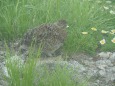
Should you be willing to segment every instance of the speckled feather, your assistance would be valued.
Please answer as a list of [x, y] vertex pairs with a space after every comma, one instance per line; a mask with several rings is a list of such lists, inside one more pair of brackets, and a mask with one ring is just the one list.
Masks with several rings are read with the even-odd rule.
[[26, 32], [21, 42], [21, 46], [23, 44], [29, 46], [30, 46], [32, 42], [36, 45], [39, 46], [41, 42], [42, 44], [43, 42], [44, 47], [43, 45], [43, 50], [41, 51], [49, 56], [51, 56], [51, 54], [52, 54], [62, 46], [67, 35], [66, 29], [67, 25], [66, 21], [65, 20], [61, 20], [52, 24], [44, 24], [40, 26], [33, 29], [28, 30], [27, 33]]

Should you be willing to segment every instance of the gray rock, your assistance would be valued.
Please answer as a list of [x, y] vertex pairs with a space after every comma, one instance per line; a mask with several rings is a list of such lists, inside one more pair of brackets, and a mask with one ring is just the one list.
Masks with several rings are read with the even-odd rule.
[[[115, 53], [113, 52], [110, 56], [109, 58], [108, 56], [104, 58], [105, 57], [101, 57], [101, 59], [95, 60], [97, 61], [92, 60], [92, 58], [86, 55], [80, 55], [80, 54], [77, 56], [74, 55], [74, 59], [73, 59], [69, 61], [54, 61], [48, 60], [40, 62], [37, 63], [37, 67], [36, 68], [41, 65], [46, 64], [52, 69], [51, 70], [56, 67], [57, 63], [58, 64], [61, 66], [62, 66], [66, 65], [69, 70], [70, 70], [71, 74], [73, 74], [74, 77], [72, 78], [79, 77], [81, 81], [85, 77], [89, 79], [89, 86], [114, 86], [115, 84]], [[4, 57], [5, 59], [5, 51], [0, 51], [0, 59], [4, 59], [4, 60], [1, 61], [0, 62], [0, 74], [1, 72], [0, 79], [0, 85], [3, 86], [8, 86], [6, 85], [2, 85], [6, 83], [3, 79], [1, 75], [5, 74], [8, 78], [7, 68], [5, 66]], [[11, 57], [11, 58], [8, 59], [13, 62], [14, 62], [18, 60], [18, 61], [23, 64], [22, 65], [23, 67], [24, 62], [24, 58], [27, 57], [28, 51], [26, 55], [25, 53], [19, 56], [16, 55]], [[72, 69], [75, 72], [71, 72]], [[26, 46], [24, 49], [26, 50]], [[21, 66], [20, 63], [19, 65]], [[40, 70], [39, 71], [40, 73]]]
[[0, 56], [5, 56], [5, 53], [7, 52], [3, 51], [0, 51]]
[[110, 56], [109, 60], [110, 58], [111, 62], [114, 62], [115, 64], [115, 52]]
[[101, 58], [105, 59], [109, 58], [112, 54], [111, 52], [100, 52], [102, 53], [98, 53], [97, 57], [98, 56]]
[[106, 75], [106, 71], [104, 70], [100, 70], [99, 72], [100, 76], [105, 77]]
[[105, 67], [109, 66], [113, 66], [113, 65], [110, 60], [106, 59], [104, 60], [102, 60], [96, 61], [96, 66], [100, 67], [98, 66], [100, 66], [104, 68]]

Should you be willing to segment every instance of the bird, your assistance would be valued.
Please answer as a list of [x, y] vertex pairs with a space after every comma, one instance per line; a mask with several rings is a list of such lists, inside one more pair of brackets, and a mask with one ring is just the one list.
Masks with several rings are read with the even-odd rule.
[[34, 46], [38, 49], [42, 44], [41, 55], [43, 57], [51, 57], [56, 54], [54, 53], [62, 47], [67, 36], [67, 32], [66, 28], [70, 26], [67, 25], [67, 21], [65, 20], [58, 20], [58, 21], [53, 23], [43, 24], [27, 31], [24, 35], [21, 41], [20, 40], [20, 45], [26, 45], [28, 47], [32, 45], [30, 44], [36, 45]]

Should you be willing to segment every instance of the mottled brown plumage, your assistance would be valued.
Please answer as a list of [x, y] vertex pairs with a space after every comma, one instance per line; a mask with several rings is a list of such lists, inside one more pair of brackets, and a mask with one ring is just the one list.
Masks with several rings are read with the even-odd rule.
[[22, 40], [21, 41], [21, 45], [23, 45], [23, 44], [29, 47], [31, 44], [32, 42], [35, 46], [36, 44], [36, 46], [38, 49], [41, 43], [43, 46], [42, 50], [42, 54], [46, 55], [47, 56], [52, 56], [52, 54], [54, 54], [56, 50], [57, 50], [62, 46], [67, 35], [66, 29], [67, 27], [67, 22], [64, 20], [58, 20], [60, 21], [50, 24], [44, 24], [40, 26], [33, 29], [28, 30], [27, 33], [26, 32]]

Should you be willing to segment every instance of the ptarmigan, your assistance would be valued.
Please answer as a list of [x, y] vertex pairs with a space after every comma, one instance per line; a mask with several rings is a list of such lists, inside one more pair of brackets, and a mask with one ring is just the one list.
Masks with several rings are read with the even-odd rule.
[[27, 33], [25, 33], [23, 38], [22, 39], [20, 43], [20, 45], [26, 45], [28, 47], [32, 44], [36, 46], [36, 48], [39, 48], [41, 44], [43, 46], [41, 51], [41, 55], [45, 56], [46, 57], [50, 57], [59, 49], [63, 46], [64, 41], [67, 36], [66, 28], [68, 27], [67, 22], [64, 20], [60, 20], [56, 22], [51, 24], [44, 24], [40, 26], [33, 29], [28, 30]]

